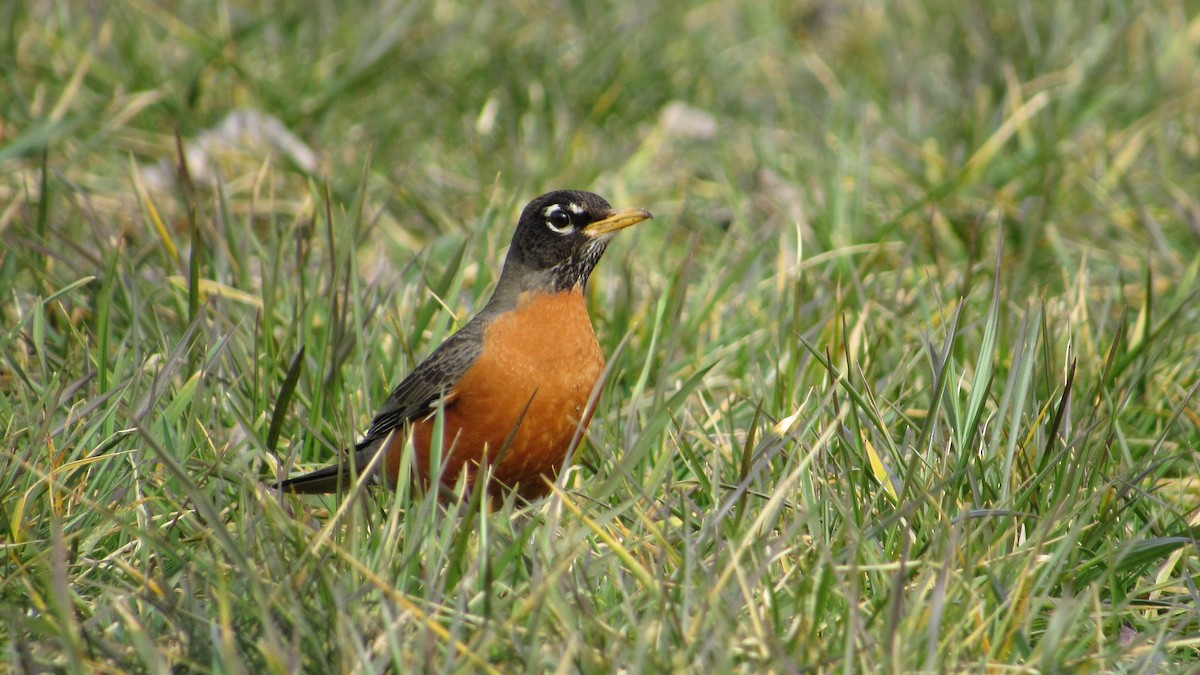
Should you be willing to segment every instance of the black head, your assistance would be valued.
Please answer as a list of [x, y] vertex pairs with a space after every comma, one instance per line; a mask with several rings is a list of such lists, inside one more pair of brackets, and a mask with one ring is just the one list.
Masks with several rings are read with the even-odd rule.
[[547, 193], [534, 199], [523, 210], [515, 232], [505, 265], [503, 276], [521, 275], [519, 279], [512, 279], [523, 290], [561, 291], [583, 286], [606, 248], [612, 233], [653, 217], [648, 211], [635, 208], [613, 209], [606, 200], [590, 192], [565, 190]]

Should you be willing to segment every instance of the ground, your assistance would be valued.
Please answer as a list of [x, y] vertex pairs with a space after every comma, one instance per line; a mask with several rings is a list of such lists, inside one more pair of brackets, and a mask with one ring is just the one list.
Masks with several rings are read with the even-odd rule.
[[[584, 671], [1189, 671], [1200, 661], [1196, 535], [1200, 517], [1200, 25], [1193, 2], [899, 2], [471, 3], [448, 1], [171, 3], [31, 0], [0, 6], [0, 636], [6, 666], [16, 671]], [[616, 237], [587, 289], [592, 320], [611, 369], [586, 444], [549, 499], [500, 507], [364, 488], [339, 498], [281, 498], [259, 481], [328, 462], [353, 442], [399, 377], [486, 301], [522, 204], [550, 188], [585, 188], [656, 218]]]

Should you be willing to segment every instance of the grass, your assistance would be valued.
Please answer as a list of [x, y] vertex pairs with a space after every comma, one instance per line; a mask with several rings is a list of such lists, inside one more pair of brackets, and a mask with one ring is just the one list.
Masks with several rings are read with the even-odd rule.
[[[0, 635], [5, 665], [14, 671], [775, 671], [1192, 671], [1200, 660], [1197, 527], [1200, 523], [1200, 195], [1196, 23], [1189, 3], [868, 3], [697, 2], [682, 6], [447, 2], [163, 4], [136, 0], [87, 6], [43, 0], [0, 7], [0, 388]], [[360, 488], [343, 498], [278, 498], [258, 479], [328, 461], [355, 438], [391, 385], [486, 300], [521, 204], [551, 187], [593, 188], [617, 204], [651, 208], [657, 219], [617, 237], [588, 288], [595, 326], [612, 368], [587, 444], [550, 499], [494, 511]], [[237, 109], [270, 113], [315, 152], [315, 165], [250, 138], [180, 175], [178, 155]], [[675, 100], [702, 112], [699, 126], [668, 121], [663, 112]]]

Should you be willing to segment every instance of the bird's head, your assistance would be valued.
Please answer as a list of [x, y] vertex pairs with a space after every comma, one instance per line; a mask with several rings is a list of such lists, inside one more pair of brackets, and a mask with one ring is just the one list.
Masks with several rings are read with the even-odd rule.
[[502, 278], [520, 274], [519, 285], [522, 291], [537, 290], [553, 292], [570, 290], [577, 286], [583, 288], [614, 233], [652, 217], [648, 211], [638, 208], [615, 209], [602, 197], [586, 191], [562, 190], [541, 195], [529, 203], [521, 214], [506, 261]]

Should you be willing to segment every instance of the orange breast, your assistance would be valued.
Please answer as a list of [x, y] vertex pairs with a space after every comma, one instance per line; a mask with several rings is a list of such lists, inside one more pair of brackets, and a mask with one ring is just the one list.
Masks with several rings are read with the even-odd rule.
[[[443, 485], [453, 486], [464, 469], [473, 479], [481, 465], [494, 465], [494, 478], [527, 498], [537, 498], [548, 491], [541, 477], [555, 478], [574, 437], [590, 422], [589, 397], [602, 372], [604, 361], [580, 292], [540, 293], [522, 297], [516, 308], [493, 321], [485, 330], [483, 351], [450, 394], [444, 414]], [[415, 422], [412, 431], [417, 466], [423, 480], [428, 484], [433, 418]], [[388, 474], [394, 485], [399, 463], [399, 447], [389, 448]], [[503, 493], [500, 489], [492, 489], [493, 496]]]

